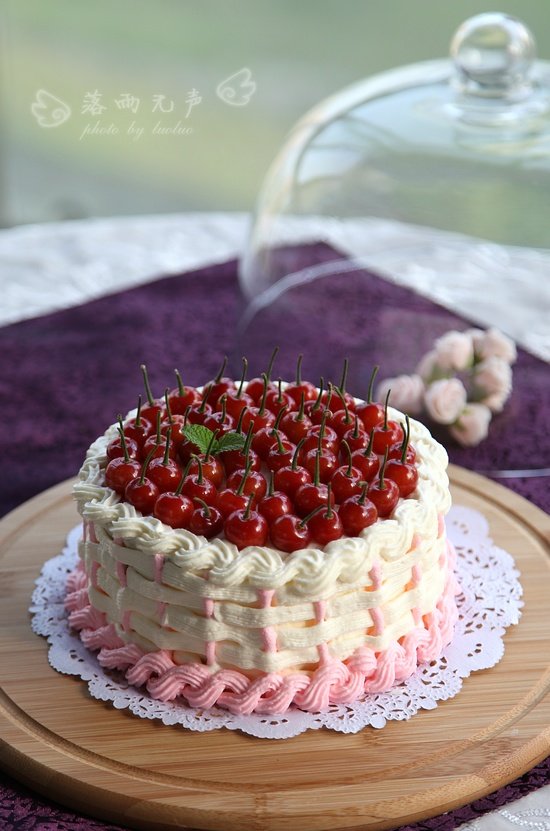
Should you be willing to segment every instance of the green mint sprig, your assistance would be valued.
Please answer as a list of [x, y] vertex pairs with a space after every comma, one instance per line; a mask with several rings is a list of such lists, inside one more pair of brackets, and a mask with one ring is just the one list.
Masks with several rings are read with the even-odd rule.
[[245, 443], [245, 436], [239, 433], [231, 432], [227, 433], [219, 438], [214, 438], [214, 434], [212, 430], [200, 424], [187, 424], [184, 429], [183, 432], [188, 440], [198, 447], [199, 451], [203, 454], [209, 453], [215, 455], [223, 452], [242, 449]]

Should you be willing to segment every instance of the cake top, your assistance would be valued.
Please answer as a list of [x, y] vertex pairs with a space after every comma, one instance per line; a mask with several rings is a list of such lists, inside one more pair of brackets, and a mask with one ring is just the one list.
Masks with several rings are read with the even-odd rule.
[[345, 552], [367, 552], [374, 544], [381, 556], [390, 559], [425, 528], [427, 532], [450, 507], [445, 452], [425, 427], [385, 403], [371, 400], [376, 367], [364, 402], [345, 392], [347, 361], [339, 385], [303, 381], [299, 359], [295, 382], [271, 381], [272, 362], [263, 376], [246, 382], [246, 359], [239, 381], [224, 376], [225, 362], [215, 379], [198, 389], [184, 384], [178, 372], [176, 387], [157, 400], [152, 396], [144, 366], [146, 402], [111, 426], [89, 449], [74, 492], [86, 519], [107, 524], [110, 533], [130, 544], [139, 538], [139, 547], [183, 558], [189, 567], [230, 572], [243, 567], [258, 574], [288, 571], [307, 561], [310, 574], [335, 556], [345, 568]]

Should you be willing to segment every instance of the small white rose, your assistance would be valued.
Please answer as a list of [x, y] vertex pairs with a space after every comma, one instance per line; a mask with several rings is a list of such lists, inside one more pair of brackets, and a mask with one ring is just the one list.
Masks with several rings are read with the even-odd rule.
[[474, 394], [475, 399], [486, 405], [494, 412], [501, 411], [512, 390], [512, 370], [510, 365], [502, 358], [495, 356], [491, 356], [477, 365], [473, 374]]
[[475, 446], [485, 439], [488, 433], [489, 426], [491, 419], [491, 412], [489, 408], [483, 404], [479, 403], [472, 403], [467, 405], [465, 409], [455, 424], [449, 428], [449, 432], [458, 443], [465, 447]]
[[407, 375], [403, 374], [394, 378], [389, 378], [380, 383], [377, 390], [376, 400], [380, 401], [384, 401], [389, 390], [391, 390], [389, 404], [405, 413], [412, 415], [416, 415], [422, 412], [424, 392], [425, 387], [421, 377], [417, 374]]
[[475, 337], [475, 348], [476, 356], [481, 359], [488, 359], [492, 357], [497, 357], [509, 364], [513, 364], [517, 358], [517, 350], [514, 341], [509, 337], [496, 328], [492, 327], [483, 333], [481, 337]]
[[431, 418], [435, 421], [442, 424], [451, 424], [456, 421], [464, 409], [467, 399], [467, 395], [466, 390], [462, 382], [456, 378], [442, 379], [431, 384], [427, 389], [424, 397], [426, 409]]
[[472, 365], [474, 354], [473, 338], [466, 332], [461, 332], [452, 330], [436, 340], [434, 346], [437, 364], [441, 369], [446, 370], [462, 371], [468, 368]]
[[436, 367], [436, 354], [434, 349], [425, 354], [416, 367], [416, 374], [420, 376], [427, 384], [432, 380], [432, 376]]

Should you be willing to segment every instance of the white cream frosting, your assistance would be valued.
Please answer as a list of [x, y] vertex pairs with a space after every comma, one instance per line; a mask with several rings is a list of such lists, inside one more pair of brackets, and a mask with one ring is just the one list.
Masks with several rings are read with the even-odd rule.
[[[443, 591], [447, 574], [445, 533], [438, 520], [450, 508], [446, 453], [421, 423], [411, 419], [411, 440], [417, 452], [418, 487], [412, 496], [399, 502], [391, 518], [379, 521], [356, 537], [344, 537], [322, 548], [311, 547], [287, 554], [270, 547], [249, 547], [240, 551], [224, 538], [209, 540], [184, 530], [174, 530], [153, 517], [144, 517], [103, 483], [107, 444], [118, 434], [115, 424], [91, 445], [74, 489], [82, 518], [93, 528], [98, 540], [81, 542], [81, 552], [88, 574], [93, 576], [88, 595], [93, 606], [106, 614], [123, 640], [134, 642], [145, 650], [170, 649], [184, 661], [206, 659], [210, 643], [210, 661], [215, 667], [230, 666], [252, 671], [285, 672], [318, 664], [324, 644], [332, 656], [344, 659], [365, 644], [377, 652], [408, 633], [423, 615], [432, 613]], [[403, 422], [404, 415], [390, 407], [388, 417]], [[262, 592], [269, 592], [269, 605], [261, 609]], [[374, 587], [373, 569], [379, 585]]]

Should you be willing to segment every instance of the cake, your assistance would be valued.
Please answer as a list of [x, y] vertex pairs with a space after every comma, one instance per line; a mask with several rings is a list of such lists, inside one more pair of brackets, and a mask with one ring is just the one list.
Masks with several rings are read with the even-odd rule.
[[[69, 579], [66, 602], [70, 623], [105, 669], [123, 671], [130, 684], [145, 688], [152, 698], [204, 708], [219, 706], [237, 714], [282, 714], [293, 706], [312, 712], [357, 699], [366, 692], [384, 692], [408, 678], [423, 663], [437, 659], [451, 639], [457, 616], [453, 570], [454, 552], [446, 536], [445, 516], [451, 505], [445, 451], [425, 426], [389, 406], [353, 398], [341, 389], [316, 387], [298, 378], [294, 384], [273, 384], [266, 375], [247, 384], [220, 377], [199, 390], [179, 384], [164, 400], [154, 400], [147, 385], [148, 403], [109, 427], [88, 449], [74, 492], [83, 523], [78, 566]], [[125, 434], [127, 457], [136, 456], [126, 488], [116, 477], [124, 462], [121, 431]], [[172, 495], [159, 500], [159, 487], [148, 503], [138, 485], [156, 481]], [[214, 491], [204, 484], [207, 475], [215, 480]], [[202, 483], [195, 455], [202, 459]]]

